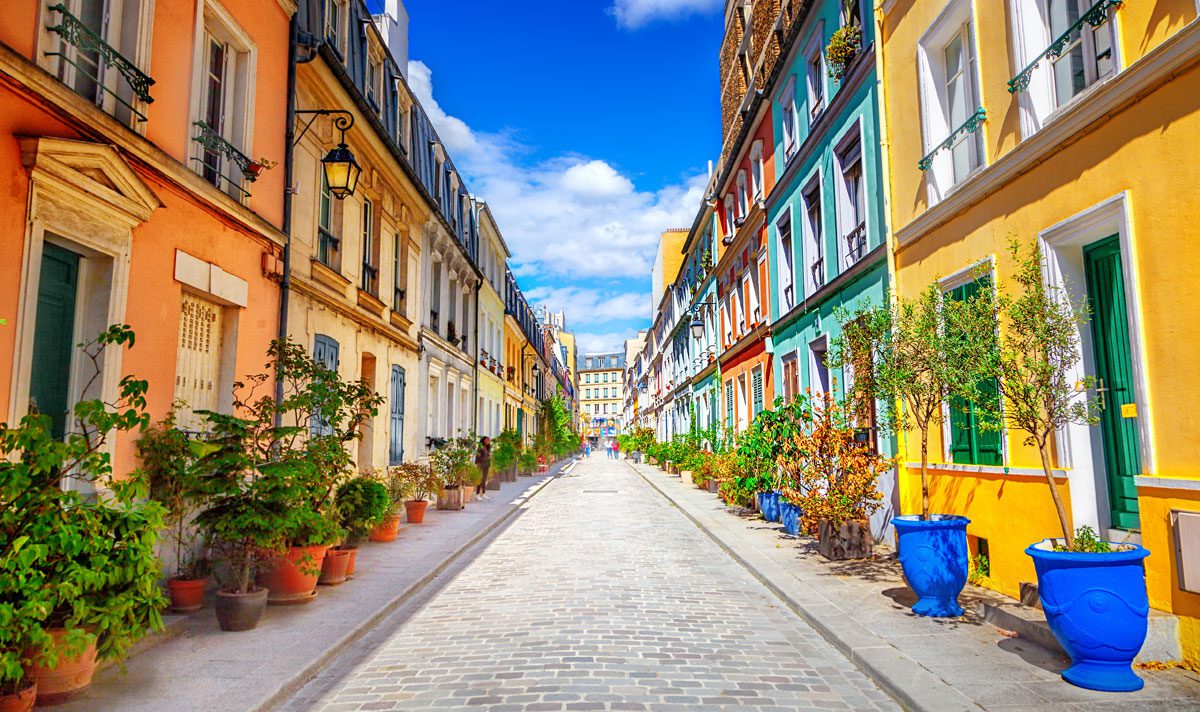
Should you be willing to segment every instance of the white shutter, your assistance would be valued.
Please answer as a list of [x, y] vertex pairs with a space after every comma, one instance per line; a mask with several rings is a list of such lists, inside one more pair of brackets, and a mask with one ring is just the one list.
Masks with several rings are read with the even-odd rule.
[[199, 429], [203, 420], [193, 412], [197, 410], [215, 410], [217, 405], [222, 344], [222, 309], [219, 305], [188, 293], [182, 295], [174, 394], [175, 399], [184, 403], [178, 414], [179, 427], [191, 430]]

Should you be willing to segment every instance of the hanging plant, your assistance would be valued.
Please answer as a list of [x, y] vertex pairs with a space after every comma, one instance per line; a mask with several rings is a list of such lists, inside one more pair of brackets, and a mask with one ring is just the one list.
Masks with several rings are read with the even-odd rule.
[[862, 38], [861, 29], [857, 23], [852, 21], [836, 30], [831, 37], [825, 51], [827, 68], [827, 72], [830, 78], [839, 81], [843, 78], [849, 65], [861, 50]]

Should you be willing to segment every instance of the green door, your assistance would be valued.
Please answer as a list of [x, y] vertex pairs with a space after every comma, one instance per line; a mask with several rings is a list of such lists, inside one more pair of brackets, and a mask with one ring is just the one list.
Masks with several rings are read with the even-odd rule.
[[1089, 245], [1084, 252], [1086, 279], [1091, 311], [1100, 420], [1113, 526], [1124, 529], [1139, 529], [1137, 492], [1134, 478], [1141, 472], [1140, 448], [1128, 318], [1118, 236], [1114, 235]]
[[30, 407], [49, 416], [52, 422], [52, 433], [57, 438], [63, 438], [68, 423], [70, 374], [74, 337], [75, 314], [79, 264], [79, 255], [50, 243], [45, 243], [43, 249], [35, 327], [30, 387]]
[[[951, 459], [953, 463], [1003, 466], [1002, 440], [999, 428], [986, 426], [984, 410], [976, 403], [952, 394], [949, 399], [949, 415], [951, 439], [950, 446]], [[949, 291], [945, 295], [946, 299], [965, 300], [972, 298], [982, 289], [991, 289], [990, 279], [985, 277], [968, 283]], [[978, 383], [978, 395], [993, 411], [999, 398], [998, 382], [994, 377]]]

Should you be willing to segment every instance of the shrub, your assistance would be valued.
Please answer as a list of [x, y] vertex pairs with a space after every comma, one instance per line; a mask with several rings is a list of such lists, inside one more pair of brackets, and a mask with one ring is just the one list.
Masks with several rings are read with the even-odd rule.
[[381, 523], [388, 514], [392, 506], [387, 486], [376, 479], [365, 476], [359, 476], [345, 482], [337, 489], [336, 500], [338, 523], [347, 531], [347, 544], [355, 545], [368, 535], [373, 528]]

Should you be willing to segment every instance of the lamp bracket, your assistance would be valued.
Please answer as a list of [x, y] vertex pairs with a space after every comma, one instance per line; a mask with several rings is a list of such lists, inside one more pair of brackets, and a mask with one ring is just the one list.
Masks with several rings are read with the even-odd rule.
[[335, 128], [341, 132], [339, 145], [345, 145], [345, 134], [354, 124], [354, 116], [352, 112], [342, 109], [326, 109], [304, 110], [298, 109], [293, 112], [297, 115], [311, 116], [294, 140], [292, 147], [295, 147], [309, 130], [319, 116], [334, 116], [333, 123]]

